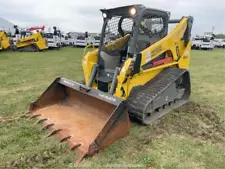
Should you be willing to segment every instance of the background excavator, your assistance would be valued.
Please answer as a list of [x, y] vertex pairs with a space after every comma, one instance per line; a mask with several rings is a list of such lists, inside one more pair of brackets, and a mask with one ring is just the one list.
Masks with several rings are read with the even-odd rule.
[[10, 48], [10, 40], [5, 31], [0, 31], [0, 50], [6, 50]]
[[[148, 8], [142, 5], [132, 5], [109, 9], [102, 9], [103, 24], [99, 48], [86, 54], [83, 59], [83, 68], [85, 84], [81, 84], [64, 78], [57, 78], [37, 100], [30, 105], [30, 111], [31, 117], [37, 117], [44, 125], [42, 129], [50, 129], [49, 137], [57, 133], [60, 137], [60, 141], [67, 141], [71, 149], [78, 149], [77, 165], [85, 156], [91, 156], [119, 139], [128, 135], [130, 124], [130, 118], [136, 120], [145, 125], [148, 125], [173, 109], [185, 104], [188, 100], [191, 92], [190, 81], [190, 77], [188, 69], [190, 58], [191, 43], [190, 39], [193, 21], [193, 17], [189, 16], [185, 16], [177, 20], [171, 20], [169, 12], [156, 9]], [[168, 34], [168, 28], [169, 24], [177, 24], [175, 28]]]

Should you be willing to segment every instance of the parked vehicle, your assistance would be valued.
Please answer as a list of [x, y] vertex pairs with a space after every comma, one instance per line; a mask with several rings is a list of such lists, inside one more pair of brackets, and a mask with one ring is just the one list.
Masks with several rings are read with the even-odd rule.
[[214, 43], [212, 39], [208, 37], [203, 36], [201, 37], [197, 37], [199, 36], [195, 37], [192, 39], [192, 49], [204, 49], [208, 50], [208, 49], [210, 50], [214, 49]]
[[86, 36], [80, 35], [76, 37], [74, 41], [74, 46], [77, 47], [85, 47], [88, 43], [88, 38], [84, 37]]

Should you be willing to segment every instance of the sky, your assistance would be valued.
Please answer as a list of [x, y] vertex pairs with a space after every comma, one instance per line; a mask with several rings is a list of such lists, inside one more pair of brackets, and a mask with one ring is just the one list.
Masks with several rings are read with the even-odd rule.
[[0, 16], [21, 27], [46, 25], [48, 27], [57, 26], [65, 32], [74, 31], [85, 32], [83, 31], [94, 32], [100, 32], [102, 24], [102, 17], [101, 13], [98, 9], [107, 8], [111, 8], [123, 5], [138, 4], [142, 4], [146, 6], [146, 7], [162, 9], [171, 12], [171, 19], [178, 19], [184, 16], [188, 16], [190, 15], [194, 17], [193, 34], [202, 34], [205, 32], [212, 31], [212, 27], [216, 28], [215, 29], [215, 33], [225, 33], [225, 0], [137, 0], [93, 0], [6, 0], [0, 7]]

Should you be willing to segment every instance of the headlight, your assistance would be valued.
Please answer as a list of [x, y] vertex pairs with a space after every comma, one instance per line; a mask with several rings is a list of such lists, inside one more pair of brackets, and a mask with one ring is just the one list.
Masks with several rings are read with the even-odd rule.
[[107, 18], [107, 14], [105, 13], [102, 14], [103, 18]]
[[130, 10], [130, 14], [133, 15], [137, 14], [136, 13], [136, 9], [135, 8], [131, 8]]

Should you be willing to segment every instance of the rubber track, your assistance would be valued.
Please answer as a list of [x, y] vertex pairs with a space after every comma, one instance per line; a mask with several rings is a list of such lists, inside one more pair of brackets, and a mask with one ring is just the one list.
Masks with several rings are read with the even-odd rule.
[[26, 46], [22, 48], [19, 48], [18, 51], [23, 52], [37, 52], [38, 51], [35, 47], [28, 45], [30, 46]]
[[130, 95], [127, 100], [127, 106], [129, 111], [129, 115], [134, 118], [141, 122], [142, 122], [143, 114], [145, 111], [145, 107], [149, 104], [156, 98], [164, 91], [173, 83], [183, 75], [187, 70], [183, 69], [175, 68], [167, 68], [158, 75], [152, 80], [148, 82], [144, 85], [139, 88], [135, 89]]

